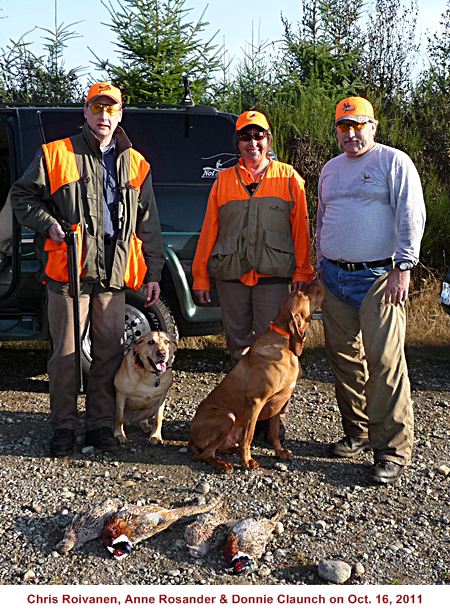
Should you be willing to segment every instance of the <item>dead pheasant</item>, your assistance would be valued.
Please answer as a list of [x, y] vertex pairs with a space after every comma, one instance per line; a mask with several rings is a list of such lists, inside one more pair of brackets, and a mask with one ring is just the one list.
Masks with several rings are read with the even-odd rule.
[[286, 512], [282, 511], [277, 513], [270, 519], [265, 518], [259, 519], [255, 519], [251, 518], [235, 522], [229, 529], [224, 550], [224, 557], [231, 571], [235, 574], [252, 571], [256, 565], [256, 560], [262, 556], [268, 543], [272, 538], [273, 532], [277, 523]]
[[198, 515], [195, 520], [187, 525], [184, 534], [185, 539], [189, 552], [192, 556], [197, 558], [205, 556], [209, 550], [225, 543], [227, 532], [227, 526], [225, 525], [228, 517], [228, 503], [227, 499], [223, 499], [215, 508], [207, 512]]
[[153, 536], [161, 531], [166, 529], [181, 518], [187, 517], [214, 510], [218, 504], [222, 502], [220, 496], [209, 504], [201, 505], [193, 505], [170, 509], [154, 504], [142, 506], [132, 506], [123, 508], [109, 518], [104, 527], [101, 536], [105, 546], [115, 559], [121, 560], [130, 554], [136, 544], [141, 541]]
[[101, 503], [93, 505], [88, 511], [76, 514], [71, 523], [66, 529], [62, 539], [54, 549], [60, 554], [64, 555], [82, 546], [83, 544], [100, 536], [106, 521], [118, 510], [120, 503], [116, 500], [108, 499]]

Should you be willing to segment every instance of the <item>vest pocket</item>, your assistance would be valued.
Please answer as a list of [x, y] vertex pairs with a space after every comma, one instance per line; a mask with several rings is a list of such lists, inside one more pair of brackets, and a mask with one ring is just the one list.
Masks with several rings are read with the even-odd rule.
[[291, 235], [281, 232], [265, 230], [264, 235], [264, 244], [261, 253], [260, 259], [256, 269], [259, 273], [273, 276], [286, 277], [291, 277], [295, 269], [294, 244]]
[[[47, 238], [44, 244], [45, 276], [55, 281], [66, 283], [69, 281], [68, 265], [67, 246], [66, 242], [58, 243], [54, 242], [51, 238]], [[78, 267], [80, 273], [81, 267], [81, 259], [82, 249], [80, 225], [76, 224], [71, 227], [76, 233], [78, 241]]]
[[222, 280], [230, 280], [239, 279], [244, 272], [242, 269], [242, 262], [239, 255], [237, 245], [237, 235], [227, 240], [222, 240], [215, 243], [208, 262], [208, 271], [211, 277]]

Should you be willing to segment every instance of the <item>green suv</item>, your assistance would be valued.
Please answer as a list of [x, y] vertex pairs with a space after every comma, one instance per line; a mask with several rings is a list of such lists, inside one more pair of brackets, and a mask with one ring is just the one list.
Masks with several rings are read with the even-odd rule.
[[[126, 348], [138, 337], [153, 329], [167, 330], [175, 335], [190, 336], [219, 333], [221, 329], [221, 314], [215, 297], [210, 306], [198, 306], [193, 300], [191, 267], [211, 185], [221, 169], [235, 164], [237, 160], [233, 139], [235, 116], [207, 106], [184, 106], [170, 109], [126, 108], [122, 124], [134, 146], [151, 164], [155, 194], [160, 216], [166, 259], [161, 282], [161, 301], [146, 310], [143, 306], [145, 299], [142, 292], [127, 291], [127, 304], [125, 326]], [[0, 237], [10, 236], [10, 242], [0, 239], [0, 341], [47, 339], [47, 321], [45, 291], [37, 279], [39, 268], [33, 245], [34, 233], [12, 220], [5, 205], [10, 184], [23, 173], [42, 144], [77, 133], [84, 121], [81, 108], [19, 107], [11, 108], [0, 105]], [[90, 362], [90, 343], [88, 331], [83, 340], [83, 355], [86, 368]]]

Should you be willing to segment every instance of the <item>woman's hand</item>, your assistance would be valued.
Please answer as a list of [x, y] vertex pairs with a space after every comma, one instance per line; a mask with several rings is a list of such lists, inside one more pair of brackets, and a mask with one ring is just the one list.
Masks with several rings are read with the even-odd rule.
[[200, 304], [207, 304], [211, 302], [211, 298], [210, 291], [208, 290], [195, 290], [193, 291], [197, 299]]

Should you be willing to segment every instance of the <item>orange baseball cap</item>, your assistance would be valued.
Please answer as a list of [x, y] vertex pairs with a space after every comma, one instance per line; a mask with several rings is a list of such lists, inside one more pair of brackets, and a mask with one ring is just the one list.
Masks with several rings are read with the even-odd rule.
[[243, 113], [239, 116], [236, 122], [236, 131], [239, 131], [250, 125], [256, 125], [260, 127], [265, 130], [270, 130], [269, 124], [265, 116], [261, 113], [257, 111], [251, 110]]
[[339, 102], [336, 108], [335, 119], [336, 124], [344, 120], [352, 120], [356, 122], [367, 122], [368, 119], [374, 119], [374, 111], [371, 103], [367, 99], [360, 97], [349, 97]]
[[106, 82], [101, 82], [92, 85], [89, 90], [86, 98], [85, 105], [92, 101], [96, 98], [102, 96], [106, 96], [112, 99], [115, 103], [121, 104], [122, 100], [121, 91], [110, 83]]

